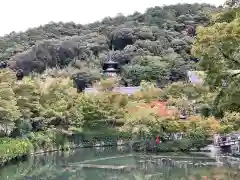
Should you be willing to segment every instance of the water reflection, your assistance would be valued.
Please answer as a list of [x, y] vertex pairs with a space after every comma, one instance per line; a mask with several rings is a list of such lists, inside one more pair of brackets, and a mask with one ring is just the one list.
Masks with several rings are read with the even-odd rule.
[[[39, 155], [31, 158], [27, 161], [14, 165], [9, 165], [0, 171], [0, 179], [3, 180], [111, 180], [141, 180], [146, 179], [150, 180], [154, 179], [169, 180], [200, 180], [204, 179], [213, 180], [238, 180], [240, 176], [238, 159], [234, 161], [224, 157], [219, 157], [217, 163], [216, 158], [211, 158], [201, 155], [202, 156], [196, 155], [192, 156], [180, 154], [169, 154], [151, 155], [133, 154], [127, 149], [120, 150], [116, 148], [93, 148], [91, 149], [79, 149], [75, 151], [62, 152], [58, 152], [50, 154]], [[91, 165], [95, 167], [88, 168], [85, 166], [91, 166]], [[101, 169], [103, 167], [106, 169]]]

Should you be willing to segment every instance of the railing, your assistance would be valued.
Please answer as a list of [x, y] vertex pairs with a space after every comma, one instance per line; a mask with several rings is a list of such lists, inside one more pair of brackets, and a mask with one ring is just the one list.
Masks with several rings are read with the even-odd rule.
[[[214, 142], [215, 147], [216, 146], [220, 146], [221, 147], [234, 145], [238, 144], [238, 143], [240, 140], [240, 139], [232, 139], [230, 136], [230, 139], [227, 139], [223, 137], [219, 137], [217, 141]], [[222, 140], [225, 139], [227, 140]]]
[[237, 144], [239, 140], [228, 140], [230, 141], [225, 141], [217, 143], [216, 145], [220, 146], [221, 147], [225, 146], [229, 146]]

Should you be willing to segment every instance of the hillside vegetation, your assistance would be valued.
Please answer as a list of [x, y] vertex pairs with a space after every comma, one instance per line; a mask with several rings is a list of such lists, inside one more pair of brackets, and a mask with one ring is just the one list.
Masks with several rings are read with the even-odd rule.
[[[0, 147], [0, 165], [23, 154], [33, 145], [34, 150], [45, 148], [49, 149], [61, 145], [63, 150], [67, 142], [66, 138], [73, 138], [77, 135], [85, 135], [92, 144], [98, 141], [108, 140], [109, 137], [120, 138], [133, 138], [138, 139], [160, 135], [162, 141], [167, 142], [175, 139], [172, 135], [179, 132], [184, 133], [184, 141], [177, 142], [181, 150], [189, 150], [193, 147], [197, 148], [196, 142], [204, 141], [216, 133], [228, 133], [240, 130], [240, 105], [239, 101], [240, 89], [239, 85], [240, 79], [239, 73], [240, 67], [240, 23], [238, 1], [228, 1], [229, 6], [225, 8], [217, 8], [204, 4], [181, 4], [170, 6], [150, 8], [144, 14], [136, 13], [127, 17], [120, 15], [114, 18], [106, 18], [102, 21], [86, 25], [77, 25], [73, 23], [52, 23], [20, 33], [13, 33], [0, 39], [1, 60], [7, 62], [9, 68], [14, 70], [22, 69], [27, 76], [21, 81], [17, 81], [13, 71], [6, 69], [0, 69], [0, 134], [2, 143]], [[120, 79], [108, 78], [102, 80], [101, 69], [102, 62], [111, 58], [120, 63], [122, 68]], [[76, 74], [78, 78], [84, 79], [88, 85], [98, 88], [98, 93], [78, 93], [73, 85], [71, 76]], [[125, 82], [129, 85], [141, 85], [140, 91], [128, 96], [128, 95], [110, 91], [121, 82]], [[185, 81], [187, 70], [196, 69], [202, 72], [203, 84], [192, 84]], [[159, 110], [153, 102], [161, 102], [165, 103], [164, 109], [174, 113], [159, 113]], [[180, 119], [180, 114], [186, 115], [186, 120]], [[159, 88], [156, 84], [165, 84], [164, 88]], [[19, 138], [20, 144], [15, 144], [15, 138]]]
[[[215, 7], [205, 4], [179, 4], [169, 6], [149, 8], [142, 14], [137, 12], [127, 17], [120, 14], [113, 18], [107, 17], [101, 21], [85, 25], [76, 24], [72, 22], [66, 23], [51, 23], [19, 33], [14, 32], [6, 36], [0, 38], [0, 60], [4, 61], [8, 60], [8, 66], [12, 69], [22, 69], [26, 75], [33, 71], [42, 73], [47, 68], [75, 68], [75, 71], [64, 69], [71, 74], [81, 71], [81, 78], [84, 78], [90, 86], [94, 80], [99, 79], [101, 71], [101, 63], [107, 59], [111, 59], [120, 63], [122, 70], [122, 79], [130, 85], [139, 85], [142, 80], [150, 80], [159, 83], [170, 80], [172, 81], [183, 80], [185, 77], [186, 70], [194, 69], [197, 59], [190, 55], [191, 46], [195, 33], [196, 25], [209, 25], [209, 12], [216, 11]], [[52, 74], [57, 74], [53, 71]]]

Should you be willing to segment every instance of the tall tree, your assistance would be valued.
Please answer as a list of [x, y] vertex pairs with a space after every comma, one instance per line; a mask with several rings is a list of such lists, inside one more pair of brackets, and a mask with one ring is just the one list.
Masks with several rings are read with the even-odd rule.
[[239, 61], [240, 53], [240, 19], [237, 15], [231, 22], [227, 23], [228, 22], [216, 23], [209, 27], [199, 27], [197, 30], [197, 36], [192, 48], [192, 54], [201, 59], [199, 65], [207, 74], [206, 78], [206, 82], [215, 90], [219, 92], [215, 100], [215, 104], [218, 109], [222, 110], [239, 111], [240, 109], [240, 104], [238, 100], [240, 93], [239, 85], [240, 79], [240, 59]]
[[0, 128], [1, 130], [4, 129], [4, 133], [7, 134], [8, 134], [11, 129], [10, 127], [13, 127], [14, 125], [15, 120], [18, 120], [21, 116], [21, 114], [17, 105], [17, 101], [12, 87], [14, 83], [14, 77], [12, 73], [4, 70], [1, 70], [0, 73], [0, 116], [1, 114], [0, 121]]
[[225, 5], [228, 7], [235, 8], [240, 6], [240, 0], [226, 0]]

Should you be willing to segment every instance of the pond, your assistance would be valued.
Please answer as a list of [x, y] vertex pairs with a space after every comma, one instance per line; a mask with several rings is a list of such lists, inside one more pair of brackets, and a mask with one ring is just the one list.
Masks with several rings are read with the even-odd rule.
[[119, 180], [150, 180], [154, 179], [169, 180], [201, 180], [205, 179], [212, 180], [237, 180], [240, 176], [238, 160], [229, 162], [228, 160], [199, 154], [191, 155], [176, 153], [145, 154], [137, 153], [133, 153], [128, 149], [119, 149], [111, 147], [112, 148], [101, 148], [97, 149], [93, 148], [84, 148], [66, 152], [58, 152], [33, 156], [26, 161], [19, 163], [6, 166], [0, 172], [0, 179], [3, 180]]

